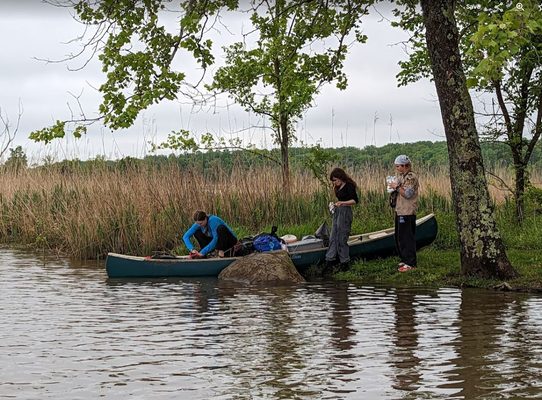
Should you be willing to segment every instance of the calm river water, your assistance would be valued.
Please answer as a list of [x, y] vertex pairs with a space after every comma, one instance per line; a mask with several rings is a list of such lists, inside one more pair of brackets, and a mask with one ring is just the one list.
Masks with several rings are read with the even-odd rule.
[[50, 259], [3, 248], [0, 258], [0, 399], [35, 399], [327, 399], [522, 399], [542, 397], [542, 297], [536, 295], [447, 288], [437, 289], [402, 289], [327, 282], [311, 282], [300, 286], [271, 288], [221, 287], [216, 279], [108, 280], [102, 264], [73, 265], [66, 260]]

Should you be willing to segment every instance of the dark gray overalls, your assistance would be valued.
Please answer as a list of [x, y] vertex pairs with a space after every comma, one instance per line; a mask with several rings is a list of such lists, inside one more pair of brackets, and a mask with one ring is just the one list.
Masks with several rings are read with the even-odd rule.
[[348, 241], [350, 234], [353, 217], [352, 206], [342, 206], [340, 207], [336, 207], [333, 214], [333, 222], [329, 246], [326, 255], [326, 261], [334, 261], [338, 257], [340, 264], [348, 263], [350, 260]]

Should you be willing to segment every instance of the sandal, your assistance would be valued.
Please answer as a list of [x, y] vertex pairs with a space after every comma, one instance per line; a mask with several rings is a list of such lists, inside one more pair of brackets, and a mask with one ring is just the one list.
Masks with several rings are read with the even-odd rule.
[[411, 266], [410, 266], [406, 264], [403, 265], [398, 268], [399, 273], [400, 272], [407, 272], [412, 270], [416, 268]]

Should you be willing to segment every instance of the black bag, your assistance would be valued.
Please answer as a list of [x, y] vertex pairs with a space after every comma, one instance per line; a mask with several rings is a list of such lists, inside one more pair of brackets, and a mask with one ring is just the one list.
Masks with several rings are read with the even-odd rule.
[[240, 248], [237, 248], [235, 252], [236, 256], [245, 256], [250, 254], [254, 252], [255, 250], [253, 246], [254, 237], [252, 236], [248, 236], [250, 237], [245, 237], [239, 240], [238, 244]]
[[328, 226], [327, 226], [326, 222], [325, 222], [320, 225], [320, 226], [315, 233], [315, 237], [319, 239], [322, 239], [324, 245], [326, 248], [329, 244], [329, 238], [330, 238]]
[[389, 203], [390, 207], [395, 208], [396, 206], [397, 201], [397, 197], [399, 193], [396, 189], [395, 191], [391, 192], [389, 196]]

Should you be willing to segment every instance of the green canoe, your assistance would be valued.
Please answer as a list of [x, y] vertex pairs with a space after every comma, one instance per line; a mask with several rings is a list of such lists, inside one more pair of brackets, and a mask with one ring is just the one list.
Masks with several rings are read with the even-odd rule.
[[[210, 276], [215, 277], [237, 258], [221, 258], [191, 259], [186, 256], [179, 256], [175, 258], [156, 258], [125, 255], [113, 253], [109, 253], [106, 262], [107, 275], [111, 278], [136, 277], [197, 277]], [[362, 258], [368, 259], [372, 258], [392, 256], [396, 253], [395, 249], [394, 228], [392, 227], [384, 230], [351, 236], [348, 242], [350, 249], [350, 255], [351, 259]], [[288, 248], [292, 260], [297, 269], [302, 273], [309, 267], [323, 262], [327, 248], [314, 239], [291, 243]], [[437, 236], [438, 226], [434, 214], [430, 214], [417, 220], [416, 237], [417, 248], [431, 244]]]

